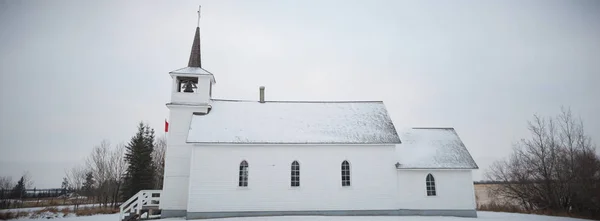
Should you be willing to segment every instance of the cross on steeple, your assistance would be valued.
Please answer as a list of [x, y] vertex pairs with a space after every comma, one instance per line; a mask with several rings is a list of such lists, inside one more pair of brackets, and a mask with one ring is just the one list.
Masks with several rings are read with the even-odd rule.
[[199, 28], [200, 16], [200, 11], [201, 7], [199, 4], [199, 8], [197, 12], [198, 14], [197, 28], [198, 26]]

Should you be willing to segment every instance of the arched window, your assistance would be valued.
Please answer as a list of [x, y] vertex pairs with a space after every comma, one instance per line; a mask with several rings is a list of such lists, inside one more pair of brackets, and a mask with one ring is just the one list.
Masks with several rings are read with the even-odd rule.
[[427, 196], [436, 196], [435, 182], [434, 177], [430, 174], [428, 174], [426, 178], [426, 184]]
[[300, 166], [298, 162], [297, 161], [293, 161], [291, 165], [291, 186], [294, 187], [299, 187], [300, 185]]
[[244, 187], [248, 186], [248, 164], [245, 160], [240, 163], [239, 172], [239, 185], [240, 187]]
[[350, 186], [350, 163], [349, 165], [348, 161], [343, 161], [341, 165], [342, 185], [343, 186]]

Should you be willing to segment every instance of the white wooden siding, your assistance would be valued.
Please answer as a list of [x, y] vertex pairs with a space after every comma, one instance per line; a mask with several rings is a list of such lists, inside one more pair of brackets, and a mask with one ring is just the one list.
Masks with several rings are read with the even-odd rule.
[[[186, 210], [192, 212], [243, 211], [337, 210], [429, 209], [476, 209], [471, 170], [397, 170], [394, 165], [397, 161], [394, 145], [373, 146], [359, 145], [334, 146], [290, 145], [272, 145], [268, 146], [244, 145], [195, 146], [185, 143], [193, 111], [203, 111], [201, 107], [184, 107], [171, 107], [170, 123], [167, 144], [164, 186], [160, 204], [160, 209], [177, 210]], [[245, 159], [249, 164], [249, 187], [238, 187], [239, 162]], [[290, 174], [291, 164], [295, 159], [301, 164], [300, 187], [290, 187]], [[341, 162], [348, 160], [351, 166], [351, 187], [341, 187]], [[425, 179], [427, 173], [432, 173], [435, 178], [437, 196], [426, 196]]]
[[162, 209], [175, 210], [185, 210], [187, 206], [187, 200], [191, 157], [192, 150], [190, 145], [185, 143], [187, 137], [188, 127], [193, 112], [201, 110], [203, 108], [178, 107], [170, 109], [169, 127], [169, 131], [167, 135], [167, 147], [165, 157], [165, 167], [163, 187], [163, 193], [162, 193], [159, 207]]
[[[393, 209], [397, 207], [396, 176], [394, 156], [394, 146], [321, 146], [299, 145], [265, 146], [239, 146], [201, 146], [193, 148], [189, 193], [188, 212], [245, 211], [342, 210], [360, 210]], [[249, 165], [248, 187], [238, 187], [239, 163], [245, 159]], [[295, 159], [301, 164], [300, 187], [290, 187], [291, 164]], [[345, 159], [351, 164], [351, 187], [341, 187], [341, 164]]]
[[[476, 208], [472, 175], [470, 170], [398, 170], [397, 175], [399, 192], [398, 203], [398, 208], [405, 209], [474, 209]], [[428, 173], [432, 174], [435, 180], [436, 196], [427, 196], [426, 187], [426, 177]]]

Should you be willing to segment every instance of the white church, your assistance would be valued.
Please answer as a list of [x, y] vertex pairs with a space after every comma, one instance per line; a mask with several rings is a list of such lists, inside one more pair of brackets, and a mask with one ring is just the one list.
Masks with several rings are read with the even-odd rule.
[[357, 215], [364, 216], [439, 215], [446, 216], [477, 217], [472, 171], [479, 168], [453, 128], [410, 128], [398, 131], [382, 101], [270, 101], [265, 98], [265, 87], [258, 88], [256, 100], [229, 100], [212, 98], [212, 91], [216, 85], [215, 75], [201, 67], [200, 30], [197, 26], [195, 33], [188, 66], [171, 72], [172, 81], [171, 102], [166, 105], [170, 110], [163, 190], [158, 203], [162, 217], [184, 217], [192, 219], [231, 217], [296, 215], [345, 216]]

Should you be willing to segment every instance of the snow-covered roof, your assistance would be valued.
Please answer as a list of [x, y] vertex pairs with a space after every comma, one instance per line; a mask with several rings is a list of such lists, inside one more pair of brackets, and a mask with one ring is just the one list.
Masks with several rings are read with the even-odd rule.
[[213, 74], [202, 68], [198, 67], [187, 67], [179, 69], [169, 72], [171, 73], [182, 74], [201, 75], [213, 75]]
[[255, 101], [212, 100], [212, 108], [207, 115], [193, 115], [187, 139], [189, 143], [227, 143], [250, 144], [397, 144], [401, 142], [383, 102], [311, 102], [289, 101], [267, 101], [263, 103]]
[[401, 168], [410, 169], [478, 169], [477, 165], [456, 132], [453, 128], [410, 128], [400, 131], [400, 138], [403, 140], [402, 144], [396, 145], [396, 150]]

